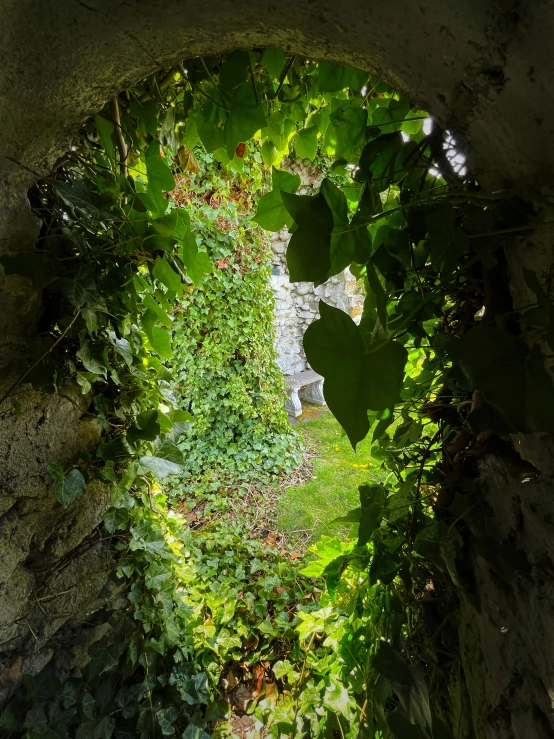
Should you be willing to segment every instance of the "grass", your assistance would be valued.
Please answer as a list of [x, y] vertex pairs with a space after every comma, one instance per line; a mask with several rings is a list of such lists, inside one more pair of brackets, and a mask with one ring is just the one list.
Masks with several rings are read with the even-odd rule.
[[378, 482], [384, 480], [385, 474], [371, 459], [369, 438], [358, 445], [358, 451], [354, 452], [346, 436], [342, 436], [342, 429], [329, 411], [319, 417], [300, 425], [299, 429], [304, 436], [308, 445], [314, 453], [312, 478], [301, 484], [287, 488], [282, 494], [278, 502], [277, 519], [277, 530], [292, 538], [296, 536], [306, 544], [317, 540], [322, 534], [336, 535], [346, 531], [345, 527], [331, 522], [359, 505], [358, 486], [366, 482]]

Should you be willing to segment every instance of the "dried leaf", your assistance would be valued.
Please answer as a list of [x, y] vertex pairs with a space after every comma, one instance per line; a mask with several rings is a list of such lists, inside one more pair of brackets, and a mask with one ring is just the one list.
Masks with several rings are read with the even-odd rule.
[[178, 151], [178, 157], [179, 163], [183, 171], [187, 171], [193, 174], [200, 172], [200, 167], [194, 155], [189, 148], [184, 144]]

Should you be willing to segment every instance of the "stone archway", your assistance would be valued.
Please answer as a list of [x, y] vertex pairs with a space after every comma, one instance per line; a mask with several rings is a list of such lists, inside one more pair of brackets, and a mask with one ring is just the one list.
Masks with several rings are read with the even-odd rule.
[[[545, 0], [534, 3], [464, 0], [456, 4], [445, 0], [421, 3], [347, 0], [339, 7], [329, 0], [223, 0], [215, 5], [195, 0], [62, 0], [47, 5], [39, 0], [0, 0], [0, 248], [4, 251], [30, 250], [37, 230], [25, 193], [35, 179], [47, 174], [69, 146], [71, 137], [85, 116], [97, 110], [118, 91], [152, 71], [184, 57], [271, 45], [372, 70], [463, 137], [473, 170], [491, 186], [516, 188], [547, 209], [546, 190], [553, 180], [554, 64], [551, 53], [554, 7]], [[467, 609], [459, 629], [477, 737], [548, 737], [554, 726], [550, 694], [554, 687], [554, 652], [550, 639], [554, 609], [551, 484], [553, 477], [551, 440], [523, 439], [520, 454], [539, 470], [538, 481], [530, 481], [522, 496], [517, 479], [492, 455], [482, 467], [485, 492], [505, 537], [516, 537], [532, 563], [532, 576], [509, 587], [500, 586], [482, 560], [476, 559], [475, 574], [483, 613], [478, 617]], [[0, 640], [5, 646], [5, 668], [14, 667], [13, 655], [23, 653], [28, 633], [10, 623], [31, 596], [38, 572], [48, 558], [70, 558], [77, 574], [89, 567], [94, 556], [101, 562], [102, 542], [86, 542], [98, 519], [98, 511], [72, 511], [72, 516], [53, 514], [53, 499], [48, 490], [46, 468], [52, 458], [63, 459], [75, 445], [94, 444], [93, 433], [72, 400], [30, 397], [18, 422], [9, 410], [0, 409], [0, 445], [3, 457], [3, 495], [0, 519], [2, 565], [0, 572]], [[1, 382], [6, 385], [24, 359], [23, 337], [40, 310], [39, 298], [23, 280], [3, 278], [0, 302]], [[66, 618], [25, 657], [24, 669], [37, 670], [52, 657], [52, 636], [63, 644], [63, 625], [92, 606], [100, 590], [72, 592]], [[515, 244], [508, 255], [515, 297], [523, 295], [519, 273], [523, 261], [544, 274], [553, 262], [548, 236]]]

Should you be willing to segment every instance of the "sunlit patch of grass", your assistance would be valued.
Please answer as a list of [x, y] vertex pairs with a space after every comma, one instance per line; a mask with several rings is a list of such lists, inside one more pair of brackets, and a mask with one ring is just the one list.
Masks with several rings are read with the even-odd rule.
[[303, 483], [290, 487], [282, 493], [278, 503], [278, 531], [286, 533], [288, 539], [297, 536], [299, 541], [307, 543], [318, 539], [322, 534], [335, 535], [349, 530], [339, 524], [331, 524], [333, 520], [359, 505], [358, 486], [366, 482], [378, 482], [384, 479], [385, 473], [379, 469], [379, 463], [370, 459], [370, 443], [368, 438], [358, 445], [358, 450], [354, 452], [347, 437], [343, 435], [341, 427], [331, 413], [327, 412], [315, 419], [302, 424], [298, 427], [315, 453], [312, 478]]

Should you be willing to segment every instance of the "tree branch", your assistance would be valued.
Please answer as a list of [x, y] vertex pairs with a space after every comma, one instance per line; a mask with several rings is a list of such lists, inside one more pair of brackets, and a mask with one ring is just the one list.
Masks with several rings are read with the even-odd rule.
[[126, 145], [123, 135], [120, 119], [119, 107], [117, 97], [116, 97], [111, 101], [112, 117], [115, 128], [115, 132], [120, 161], [120, 170], [122, 175], [126, 177], [128, 172], [128, 167], [127, 165], [129, 152]]

